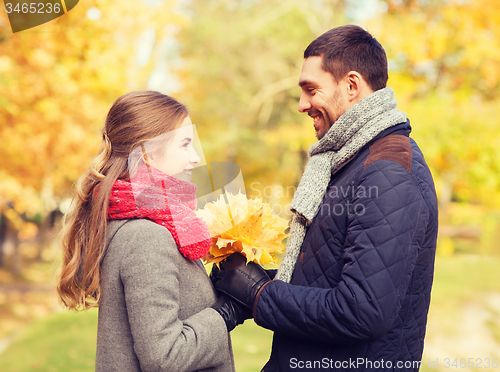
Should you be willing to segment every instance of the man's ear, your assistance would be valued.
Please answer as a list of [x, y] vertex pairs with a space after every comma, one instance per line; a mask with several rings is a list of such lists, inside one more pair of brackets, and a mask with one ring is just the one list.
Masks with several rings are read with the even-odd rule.
[[348, 101], [352, 103], [355, 103], [360, 100], [364, 98], [373, 92], [363, 77], [359, 72], [355, 71], [349, 71], [346, 76], [347, 93]]
[[348, 100], [351, 101], [357, 100], [356, 99], [359, 94], [361, 86], [361, 82], [362, 78], [360, 74], [358, 72], [354, 71], [349, 71], [347, 75], [346, 74], [347, 92]]

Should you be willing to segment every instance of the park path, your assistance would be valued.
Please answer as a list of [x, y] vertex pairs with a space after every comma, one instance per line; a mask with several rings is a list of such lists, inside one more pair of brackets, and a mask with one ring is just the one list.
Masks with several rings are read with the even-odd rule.
[[3, 304], [6, 309], [3, 309], [0, 319], [0, 354], [4, 352], [10, 344], [16, 340], [23, 332], [26, 327], [34, 321], [49, 315], [60, 309], [57, 303], [55, 286], [48, 283], [0, 283], [0, 309]]
[[[439, 370], [468, 372], [478, 370], [491, 370], [484, 367], [486, 358], [492, 359], [496, 357], [500, 364], [500, 292], [484, 293], [480, 301], [470, 302], [465, 303], [461, 309], [457, 309], [458, 315], [456, 323], [452, 331], [443, 330], [428, 334], [425, 341], [424, 357], [422, 361], [423, 365], [429, 367], [429, 363], [439, 361]], [[444, 368], [445, 358], [452, 362], [462, 358], [472, 358], [471, 362], [475, 365], [476, 369], [465, 367], [455, 368]], [[431, 316], [429, 321], [433, 321]]]

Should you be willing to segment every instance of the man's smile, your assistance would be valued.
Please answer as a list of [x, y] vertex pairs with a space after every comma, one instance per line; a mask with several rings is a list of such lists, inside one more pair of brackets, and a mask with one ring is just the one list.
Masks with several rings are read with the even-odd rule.
[[318, 131], [320, 123], [320, 121], [323, 117], [323, 116], [320, 111], [316, 110], [312, 110], [308, 112], [308, 115], [312, 118], [314, 122], [313, 123], [315, 130]]

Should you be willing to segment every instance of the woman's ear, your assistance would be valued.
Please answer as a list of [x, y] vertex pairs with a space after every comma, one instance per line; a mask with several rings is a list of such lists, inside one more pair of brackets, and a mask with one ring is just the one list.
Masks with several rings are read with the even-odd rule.
[[148, 168], [149, 166], [150, 168], [150, 158], [151, 158], [152, 161], [152, 157], [149, 158], [145, 150], [144, 145], [141, 145], [142, 155], [142, 159]]

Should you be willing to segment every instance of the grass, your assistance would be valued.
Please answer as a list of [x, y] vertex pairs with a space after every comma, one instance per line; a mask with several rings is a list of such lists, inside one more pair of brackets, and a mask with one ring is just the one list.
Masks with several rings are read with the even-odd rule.
[[[82, 313], [65, 312], [55, 314], [31, 324], [0, 356], [0, 372], [26, 372], [30, 371], [63, 372], [94, 371], [97, 317], [96, 309]], [[465, 255], [455, 255], [450, 257], [438, 257], [436, 261], [435, 279], [429, 318], [428, 339], [433, 337], [432, 332], [445, 332], [458, 326], [460, 304], [470, 301], [479, 301], [484, 293], [500, 292], [500, 259]], [[235, 329], [231, 334], [237, 372], [248, 372], [259, 371], [269, 358], [271, 347], [272, 333], [257, 326], [250, 320]], [[445, 369], [429, 369], [425, 353], [421, 371], [440, 371]], [[498, 335], [499, 323], [493, 321], [488, 325], [494, 333]]]
[[466, 304], [472, 302], [481, 303], [485, 294], [495, 292], [500, 292], [500, 258], [496, 257], [489, 257], [473, 255], [456, 255], [448, 257], [436, 257], [434, 281], [429, 314], [428, 331], [433, 331], [435, 325], [438, 332], [445, 332], [450, 335], [454, 335], [460, 327], [456, 325], [460, 320], [458, 316], [460, 310]]
[[45, 319], [37, 321], [27, 328], [19, 338], [9, 346], [7, 350], [0, 356], [0, 371], [5, 372], [26, 372], [30, 371], [49, 372], [67, 371], [72, 372], [83, 372], [94, 371], [97, 322], [97, 310], [92, 310], [83, 313], [65, 312], [52, 315]]
[[272, 340], [272, 332], [256, 325], [253, 320], [247, 320], [243, 325], [239, 326], [231, 332], [231, 336], [235, 360], [236, 370], [239, 372], [251, 372], [260, 371], [268, 360], [270, 355]]
[[440, 304], [451, 300], [459, 302], [466, 300], [472, 300], [480, 296], [482, 292], [500, 291], [500, 258], [475, 255], [455, 255], [448, 257], [437, 257], [435, 267], [435, 273], [434, 284], [432, 293], [433, 301]]
[[[484, 358], [486, 355], [476, 355], [470, 352], [466, 355], [451, 354], [461, 335], [460, 329], [463, 321], [461, 309], [472, 303], [481, 304], [487, 308], [485, 297], [492, 293], [500, 293], [500, 258], [475, 255], [456, 255], [436, 258], [434, 282], [428, 320], [426, 340], [432, 340], [438, 337], [442, 340], [446, 340], [446, 344], [437, 344], [456, 358], [467, 357]], [[428, 358], [424, 350], [421, 372], [441, 372], [449, 370], [443, 366], [444, 356], [440, 356], [439, 368], [429, 366], [429, 360], [436, 362], [434, 358]], [[496, 335], [500, 326], [498, 321], [491, 319], [486, 323], [492, 334]], [[500, 342], [496, 338], [497, 350], [500, 350]], [[483, 368], [482, 371], [495, 370], [495, 368]], [[456, 353], [460, 353], [457, 348]]]
[[[90, 310], [85, 312], [67, 312], [54, 314], [47, 318], [36, 322], [27, 328], [20, 337], [16, 339], [0, 357], [0, 372], [90, 372], [94, 370], [96, 346], [97, 310]], [[231, 335], [237, 371], [246, 372], [259, 371], [268, 359], [271, 347], [272, 333], [257, 326], [252, 320], [248, 320], [244, 324], [233, 331]]]

